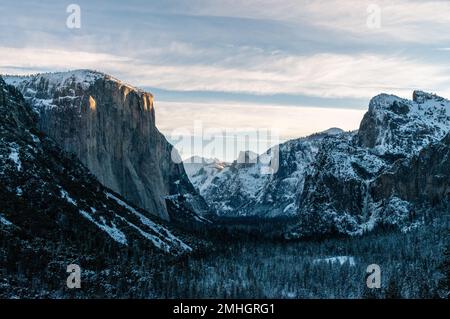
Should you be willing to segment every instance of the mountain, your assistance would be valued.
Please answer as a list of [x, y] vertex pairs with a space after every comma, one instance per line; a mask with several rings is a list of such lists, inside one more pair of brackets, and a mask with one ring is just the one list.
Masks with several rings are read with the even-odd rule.
[[[233, 163], [225, 163], [215, 160], [193, 159], [193, 163], [178, 164], [171, 158], [179, 155], [156, 128], [152, 95], [130, 86], [108, 75], [88, 70], [80, 70], [64, 73], [42, 74], [26, 77], [7, 77], [6, 81], [16, 87], [24, 96], [38, 116], [38, 127], [67, 152], [73, 154], [93, 173], [100, 182], [138, 207], [167, 220], [189, 220], [205, 223], [213, 210], [221, 217], [291, 218], [297, 220], [290, 235], [302, 237], [318, 234], [340, 233], [354, 235], [363, 233], [384, 222], [404, 228], [403, 222], [414, 204], [408, 194], [400, 194], [391, 188], [380, 198], [373, 193], [382, 176], [396, 167], [400, 161], [409, 161], [419, 155], [422, 150], [442, 141], [450, 129], [450, 102], [442, 97], [416, 90], [411, 101], [383, 93], [373, 98], [358, 131], [346, 132], [336, 128], [275, 146], [259, 156], [250, 152], [242, 152]], [[393, 209], [402, 212], [398, 218], [379, 219]], [[268, 171], [268, 162], [273, 169]]]
[[386, 155], [398, 157], [414, 154], [427, 145], [443, 138], [449, 130], [450, 116], [450, 104], [448, 100], [438, 96], [420, 91], [413, 91], [413, 101], [400, 98], [392, 95], [382, 94], [372, 99], [369, 105], [369, 110], [365, 115], [361, 123], [358, 133], [358, 146], [364, 147], [379, 155]]
[[[200, 166], [202, 169], [192, 170], [187, 170], [189, 177], [194, 185], [210, 206], [215, 209], [221, 217], [269, 217], [296, 216], [296, 199], [298, 192], [302, 189], [305, 175], [313, 162], [319, 146], [323, 138], [343, 134], [342, 130], [334, 128], [305, 138], [289, 141], [268, 151], [260, 156], [247, 152], [242, 152], [237, 160], [230, 164], [224, 165], [217, 162]], [[277, 169], [274, 174], [266, 174], [265, 169], [272, 156], [277, 159]], [[194, 164], [185, 164], [186, 168]]]
[[223, 162], [217, 159], [206, 159], [198, 156], [194, 156], [183, 161], [184, 168], [190, 180], [196, 189], [200, 194], [204, 194], [204, 190], [207, 189], [214, 177], [224, 169], [230, 165], [229, 163]]
[[[379, 177], [392, 169], [401, 161], [409, 161], [425, 148], [441, 141], [450, 130], [450, 100], [416, 90], [413, 94], [413, 100], [402, 99], [391, 95], [382, 94], [373, 98], [357, 132], [349, 133], [324, 140], [317, 155], [312, 170], [305, 178], [305, 186], [298, 200], [298, 216], [300, 221], [295, 234], [299, 236], [307, 236], [331, 233], [341, 233], [354, 235], [369, 231], [380, 225], [392, 225], [405, 230], [409, 227], [407, 222], [416, 210], [414, 202], [410, 202], [406, 193], [401, 194], [388, 186], [382, 193], [373, 193], [373, 184], [378, 182]], [[410, 178], [418, 173], [411, 166]], [[427, 187], [422, 184], [417, 187]], [[379, 194], [384, 194], [381, 199]]]
[[96, 238], [101, 242], [111, 242], [116, 245], [121, 246], [142, 243], [171, 254], [182, 254], [192, 251], [190, 247], [153, 217], [147, 217], [148, 213], [129, 204], [117, 194], [101, 185], [96, 179], [77, 159], [61, 150], [54, 142], [36, 128], [35, 116], [24, 100], [20, 92], [5, 83], [0, 76], [0, 196], [3, 204], [0, 211], [2, 232], [11, 230], [34, 237], [57, 241], [64, 235]]
[[[152, 288], [145, 287], [142, 282], [151, 282], [154, 264], [191, 253], [198, 246], [199, 242], [174, 229], [163, 221], [136, 207], [111, 190], [103, 186], [76, 157], [63, 151], [48, 137], [37, 129], [37, 118], [18, 90], [5, 84], [0, 76], [0, 200], [2, 204], [0, 210], [0, 267], [2, 275], [0, 281], [0, 298], [28, 298], [97, 297], [128, 296], [132, 291], [121, 291], [119, 287], [127, 287], [126, 280], [132, 280], [141, 291], [151, 294]], [[78, 292], [69, 291], [65, 285], [67, 266], [74, 263], [80, 265], [83, 271], [83, 290]]]
[[[199, 214], [207, 215], [209, 211], [207, 205], [191, 184], [182, 166], [171, 158], [178, 159], [178, 153], [158, 130], [155, 124], [155, 115], [152, 95], [122, 82], [106, 74], [88, 70], [79, 70], [69, 72], [40, 74], [31, 76], [7, 76], [4, 81], [16, 87], [38, 116], [38, 128], [55, 141], [63, 150], [76, 156], [96, 177], [102, 184], [116, 192], [135, 205], [166, 220], [185, 218], [175, 215], [182, 211], [189, 212], [190, 217]], [[184, 209], [175, 211], [171, 208], [183, 205]]]
[[[277, 217], [292, 217], [289, 237], [306, 237], [336, 234], [357, 235], [372, 230], [377, 226], [390, 225], [406, 231], [414, 224], [413, 220], [422, 206], [443, 203], [449, 199], [446, 177], [448, 173], [447, 153], [450, 128], [450, 101], [438, 96], [420, 91], [414, 91], [412, 100], [403, 99], [392, 95], [382, 94], [373, 98], [358, 130], [351, 133], [333, 129], [308, 137], [286, 142], [274, 148], [278, 151], [278, 156], [271, 158], [272, 162], [278, 160], [278, 170], [273, 174], [261, 174], [261, 162], [239, 166], [235, 163], [209, 177], [208, 183], [203, 183], [200, 177], [190, 178], [211, 206], [215, 208], [220, 216], [227, 217], [249, 216], [258, 218]], [[264, 156], [274, 152], [270, 150]]]
[[399, 197], [410, 203], [428, 203], [432, 206], [439, 206], [440, 204], [450, 202], [450, 134], [447, 134], [441, 141], [435, 142], [424, 148], [415, 156], [398, 161], [388, 170], [379, 175], [371, 185], [370, 192], [375, 201], [379, 201], [394, 195]]

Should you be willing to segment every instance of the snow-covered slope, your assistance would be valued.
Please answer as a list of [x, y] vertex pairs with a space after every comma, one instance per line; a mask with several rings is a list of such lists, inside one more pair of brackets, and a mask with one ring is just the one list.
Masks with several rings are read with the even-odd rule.
[[57, 242], [64, 236], [86, 236], [86, 240], [99, 237], [98, 245], [110, 242], [123, 246], [146, 245], [170, 254], [177, 255], [190, 252], [192, 248], [156, 219], [148, 217], [148, 213], [143, 210], [135, 208], [110, 190], [102, 186], [86, 168], [76, 159], [63, 152], [54, 142], [36, 129], [35, 117], [20, 93], [11, 86], [7, 86], [0, 76], [0, 178], [1, 220], [4, 225], [15, 228], [27, 236], [37, 237], [41, 236]]
[[[396, 185], [393, 181], [381, 183], [380, 179], [394, 169], [399, 162], [410, 163], [424, 150], [441, 141], [450, 131], [450, 101], [429, 93], [414, 91], [412, 101], [385, 94], [374, 97], [358, 131], [349, 132], [333, 129], [305, 138], [289, 141], [279, 146], [279, 170], [273, 175], [261, 174], [260, 164], [241, 165], [233, 164], [219, 171], [208, 172], [208, 178], [200, 177], [202, 170], [192, 180], [210, 205], [216, 209], [220, 216], [235, 217], [244, 216], [265, 217], [294, 216], [297, 221], [290, 230], [289, 237], [303, 237], [338, 233], [352, 235], [362, 234], [381, 224], [393, 225], [405, 230], [410, 229], [418, 201], [429, 200], [432, 195], [414, 196], [397, 185], [381, 189], [379, 185]], [[445, 202], [446, 197], [438, 175], [415, 180], [422, 189], [436, 189], [426, 194], [440, 194]], [[419, 176], [418, 167], [411, 164], [411, 178]], [[418, 192], [416, 186], [409, 185], [411, 192]]]
[[198, 156], [194, 156], [182, 162], [184, 166], [187, 175], [192, 183], [199, 193], [203, 196], [214, 178], [218, 174], [225, 168], [230, 166], [230, 163], [223, 162], [217, 159], [206, 159]]
[[373, 150], [376, 154], [383, 155], [395, 155], [402, 156], [415, 154], [421, 149], [432, 142], [435, 142], [443, 138], [449, 130], [450, 116], [450, 101], [438, 96], [420, 91], [413, 92], [413, 100], [405, 100], [392, 95], [382, 94], [373, 98], [370, 103], [369, 110], [362, 121], [358, 134], [359, 141], [359, 145]]
[[[6, 83], [14, 86], [22, 92], [25, 99], [29, 101], [32, 106], [34, 111], [38, 113], [44, 108], [58, 108], [64, 100], [70, 101], [77, 100], [79, 103], [82, 96], [82, 91], [86, 90], [98, 80], [105, 77], [105, 74], [88, 70], [74, 70], [76, 71], [65, 72], [47, 73], [29, 76], [4, 76], [3, 78]], [[70, 104], [74, 106], [75, 104]]]
[[[241, 154], [239, 158], [231, 164], [226, 165], [215, 162], [211, 164], [203, 165], [200, 169], [188, 171], [189, 178], [211, 207], [215, 209], [220, 216], [233, 217], [253, 216], [262, 217], [294, 216], [297, 212], [296, 200], [303, 187], [304, 177], [314, 159], [323, 138], [342, 134], [342, 130], [334, 128], [305, 138], [289, 141], [255, 158], [252, 154]], [[278, 168], [274, 174], [266, 174], [267, 158], [276, 154], [272, 159], [277, 161]]]
[[[341, 233], [355, 235], [369, 231], [378, 225], [393, 225], [405, 230], [410, 229], [412, 220], [416, 210], [415, 205], [419, 199], [408, 196], [406, 192], [399, 192], [392, 187], [374, 192], [374, 184], [378, 183], [379, 177], [392, 169], [400, 161], [409, 161], [418, 156], [422, 150], [440, 142], [450, 130], [450, 101], [434, 95], [416, 91], [411, 102], [394, 96], [382, 94], [372, 99], [369, 109], [362, 122], [358, 132], [348, 133], [332, 138], [324, 139], [311, 170], [305, 177], [305, 187], [298, 199], [298, 212], [299, 222], [295, 227], [294, 235], [302, 237], [328, 233]], [[409, 173], [411, 181], [420, 173], [412, 166]], [[419, 187], [426, 188], [428, 183], [422, 180]], [[431, 187], [438, 187], [434, 182]], [[424, 197], [420, 200], [430, 200]]]

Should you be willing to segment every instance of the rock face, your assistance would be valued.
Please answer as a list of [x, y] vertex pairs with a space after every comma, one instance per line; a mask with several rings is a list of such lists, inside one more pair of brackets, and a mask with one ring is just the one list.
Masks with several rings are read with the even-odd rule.
[[78, 249], [69, 245], [64, 247], [64, 238], [72, 239], [76, 242], [84, 241], [94, 243], [98, 247], [105, 245], [127, 246], [131, 244], [149, 246], [156, 250], [176, 255], [191, 252], [191, 248], [154, 218], [148, 218], [143, 210], [133, 207], [118, 195], [101, 185], [87, 169], [76, 159], [64, 152], [51, 140], [36, 128], [35, 116], [24, 100], [20, 92], [11, 86], [7, 86], [0, 76], [0, 197], [2, 204], [0, 211], [0, 232], [2, 237], [12, 233], [10, 245], [20, 245], [21, 238], [39, 238], [52, 243], [61, 249]]
[[404, 199], [409, 202], [416, 203], [427, 202], [434, 206], [446, 202], [450, 202], [450, 133], [440, 141], [433, 143], [422, 150], [416, 156], [399, 161], [388, 170], [384, 172], [372, 183], [370, 191], [372, 196], [376, 201], [384, 199], [394, 195]]
[[71, 72], [46, 74], [27, 77], [5, 77], [6, 82], [18, 88], [38, 115], [40, 129], [53, 139], [64, 150], [77, 156], [102, 183], [134, 204], [166, 220], [170, 218], [166, 203], [168, 196], [178, 195], [187, 196], [189, 200], [186, 204], [197, 213], [207, 213], [207, 206], [191, 185], [184, 171], [183, 166], [171, 160], [172, 153], [177, 154], [155, 126], [155, 115], [152, 95], [123, 83], [113, 77], [100, 73], [87, 70], [80, 70]]
[[[440, 97], [422, 92], [416, 90], [411, 101], [384, 94], [371, 99], [369, 110], [362, 121], [359, 131], [325, 139], [321, 145], [311, 171], [305, 178], [305, 187], [298, 199], [298, 224], [294, 227], [293, 235], [302, 237], [335, 233], [357, 235], [371, 230], [380, 225], [392, 225], [404, 230], [409, 229], [418, 206], [423, 202], [429, 202], [430, 197], [413, 195], [420, 189], [439, 189], [436, 178], [418, 178], [423, 168], [414, 164], [420, 154], [430, 148], [434, 152], [434, 144], [440, 142], [450, 130], [450, 102]], [[439, 170], [436, 166], [441, 164], [429, 161], [429, 165]], [[439, 197], [443, 202], [446, 197]], [[408, 183], [400, 184], [402, 180]]]
[[[241, 154], [237, 160], [231, 164], [216, 162], [202, 164], [185, 164], [191, 180], [200, 193], [221, 217], [291, 217], [296, 215], [297, 211], [296, 200], [303, 187], [304, 177], [310, 169], [322, 140], [329, 136], [339, 135], [344, 132], [339, 129], [332, 129], [305, 138], [289, 141], [256, 157], [251, 154]], [[267, 166], [266, 162], [277, 160], [277, 168], [273, 174], [267, 174], [264, 170]]]
[[335, 234], [358, 235], [371, 230], [380, 225], [391, 225], [404, 230], [410, 229], [419, 206], [445, 203], [448, 199], [448, 176], [450, 169], [448, 161], [448, 134], [450, 130], [450, 101], [432, 94], [416, 91], [411, 101], [390, 95], [382, 94], [372, 99], [358, 131], [346, 132], [332, 130], [312, 137], [290, 141], [279, 146], [279, 169], [274, 175], [261, 175], [258, 164], [240, 166], [233, 165], [215, 173], [207, 184], [201, 184], [202, 179], [197, 176], [193, 181], [211, 206], [216, 208], [221, 216], [235, 217], [242, 216], [265, 217], [294, 217], [289, 237], [311, 237]]
[[422, 148], [431, 143], [444, 137], [449, 128], [450, 118], [450, 105], [448, 101], [441, 97], [420, 91], [414, 91], [412, 101], [403, 99], [390, 95], [382, 94], [372, 99], [369, 106], [369, 110], [363, 118], [358, 134], [358, 146], [369, 148], [376, 153], [381, 155], [385, 154], [402, 157], [406, 154], [416, 153]]
[[211, 182], [215, 177], [219, 173], [225, 168], [230, 166], [232, 164], [225, 162], [221, 161], [217, 159], [206, 159], [198, 156], [194, 156], [182, 162], [184, 166], [187, 175], [192, 183], [196, 189], [200, 194], [205, 194], [205, 191], [209, 186]]

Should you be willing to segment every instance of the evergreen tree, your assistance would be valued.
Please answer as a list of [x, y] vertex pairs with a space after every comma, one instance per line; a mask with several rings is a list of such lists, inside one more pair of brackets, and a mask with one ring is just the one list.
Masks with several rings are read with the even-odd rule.
[[402, 297], [400, 288], [397, 283], [397, 281], [393, 278], [391, 278], [389, 282], [388, 286], [385, 292], [385, 298], [388, 299], [401, 299]]
[[450, 243], [446, 248], [444, 252], [444, 261], [440, 267], [442, 272], [444, 276], [441, 281], [440, 283], [440, 287], [443, 293], [443, 297], [447, 299], [450, 299]]
[[379, 299], [379, 294], [377, 290], [378, 289], [372, 289], [365, 286], [363, 290], [361, 298], [364, 299]]

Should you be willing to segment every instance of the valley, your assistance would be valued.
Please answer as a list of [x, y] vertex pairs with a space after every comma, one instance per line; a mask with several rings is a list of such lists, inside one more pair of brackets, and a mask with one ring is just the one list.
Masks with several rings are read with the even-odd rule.
[[[245, 152], [233, 163], [202, 159], [194, 164], [172, 162], [172, 155], [178, 153], [156, 127], [153, 96], [106, 74], [88, 70], [0, 78], [0, 198], [3, 204], [0, 211], [0, 261], [1, 269], [0, 296], [8, 298], [355, 298], [438, 298], [446, 295], [445, 272], [445, 249], [449, 245], [450, 175], [450, 100], [417, 90], [411, 101], [384, 94], [373, 97], [359, 130], [348, 132], [335, 128], [280, 144], [277, 151], [256, 155]], [[65, 284], [67, 264], [80, 264], [83, 289], [69, 289]], [[365, 283], [367, 265], [378, 264], [382, 270], [380, 289], [368, 289]], [[277, 161], [277, 172], [262, 175], [261, 164], [267, 160]]]

